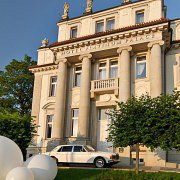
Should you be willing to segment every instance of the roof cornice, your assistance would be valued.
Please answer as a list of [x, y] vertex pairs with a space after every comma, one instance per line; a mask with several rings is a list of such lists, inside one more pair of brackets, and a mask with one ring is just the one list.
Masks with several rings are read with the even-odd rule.
[[32, 72], [32, 73], [44, 71], [52, 70], [57, 69], [58, 66], [54, 63], [48, 63], [50, 64], [36, 65], [31, 66], [27, 69], [30, 69], [28, 70]]
[[[64, 45], [80, 41], [100, 37], [113, 34], [121, 32], [130, 31], [128, 30], [133, 30], [137, 29], [151, 26], [161, 24], [167, 22], [169, 22], [169, 19], [165, 18], [161, 18], [161, 19], [153, 21], [143, 23], [134, 25], [121, 28], [108, 31], [97, 33], [90, 35], [80, 37], [76, 38], [63, 41], [59, 42], [56, 42], [49, 45], [48, 48], [56, 47], [57, 46]], [[40, 48], [38, 49], [42, 49], [44, 48]]]

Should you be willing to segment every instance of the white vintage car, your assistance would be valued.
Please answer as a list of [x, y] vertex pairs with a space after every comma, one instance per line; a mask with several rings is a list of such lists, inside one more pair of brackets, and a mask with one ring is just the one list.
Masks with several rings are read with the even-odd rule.
[[62, 146], [58, 146], [55, 148], [50, 152], [45, 153], [45, 154], [50, 156], [55, 159], [57, 163], [80, 163], [93, 164], [98, 168], [102, 168], [106, 166], [111, 166], [119, 162], [119, 155], [114, 153], [104, 152], [96, 152], [91, 146], [85, 145], [60, 145]]

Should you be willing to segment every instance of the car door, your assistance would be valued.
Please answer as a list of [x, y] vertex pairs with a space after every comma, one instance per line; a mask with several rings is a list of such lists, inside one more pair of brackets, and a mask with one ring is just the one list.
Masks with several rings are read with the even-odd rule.
[[72, 152], [73, 146], [62, 146], [59, 150], [58, 154], [58, 158], [59, 162], [64, 162], [67, 163], [65, 162], [70, 163], [71, 162]]
[[73, 154], [72, 159], [73, 163], [88, 163], [88, 161], [90, 157], [90, 153], [85, 150], [83, 146], [77, 145], [75, 146], [74, 146], [73, 150]]

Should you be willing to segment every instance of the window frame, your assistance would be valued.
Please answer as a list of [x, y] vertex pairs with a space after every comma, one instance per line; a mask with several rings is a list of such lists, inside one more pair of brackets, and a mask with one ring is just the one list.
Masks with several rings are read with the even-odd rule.
[[[53, 126], [54, 114], [49, 114], [47, 115], [46, 116], [46, 139], [51, 139], [52, 138]], [[49, 138], [48, 135], [49, 134], [48, 131], [49, 130], [48, 126], [51, 125], [51, 135]], [[51, 122], [48, 122], [48, 117], [52, 117]]]
[[[107, 79], [107, 60], [105, 61], [100, 61], [98, 65], [98, 80], [103, 80]], [[102, 70], [105, 69], [105, 78], [104, 79], [100, 79], [100, 70]], [[105, 66], [101, 67], [100, 64], [105, 64]]]
[[[114, 79], [118, 78], [118, 59], [112, 59], [110, 60], [109, 73], [109, 78]], [[117, 67], [117, 77], [111, 77], [111, 68], [113, 67]], [[117, 64], [115, 65], [111, 65], [112, 62], [117, 62]]]
[[[78, 133], [78, 127], [79, 113], [79, 109], [77, 108], [75, 108], [71, 110], [71, 137], [77, 137]], [[77, 134], [74, 134], [74, 121], [77, 121]], [[74, 116], [74, 111], [77, 110], [78, 110], [78, 116]]]
[[[73, 84], [73, 87], [80, 87], [81, 83], [81, 82], [82, 69], [82, 65], [76, 65], [74, 68], [74, 75], [73, 82], [74, 80]], [[79, 86], [75, 84], [78, 84], [76, 82], [77, 78], [76, 80], [76, 74], [79, 74], [80, 72], [80, 81]], [[80, 67], [81, 69], [81, 70], [76, 70], [76, 68], [77, 68]]]
[[[57, 86], [57, 76], [51, 76], [50, 79], [50, 86], [49, 93], [49, 97], [55, 97], [56, 96]], [[54, 78], [56, 78], [56, 82], [52, 82], [53, 77]], [[52, 93], [52, 89], [54, 89], [51, 87], [55, 86], [54, 91], [54, 93]]]
[[[98, 121], [108, 120], [108, 116], [106, 113], [109, 109], [107, 108], [98, 108]], [[101, 116], [101, 110], [105, 110], [105, 117], [106, 115], [107, 117], [106, 119], [102, 119], [100, 118]]]
[[[147, 55], [143, 54], [141, 55], [140, 55], [136, 57], [135, 68], [135, 79], [137, 80], [146, 79], [147, 77]], [[137, 64], [142, 64], [140, 63], [145, 63], [145, 68], [146, 72], [145, 73], [145, 77], [137, 77]], [[139, 61], [138, 63], [138, 58], [143, 58], [141, 57], [145, 57], [145, 60], [139, 60]]]
[[[109, 18], [100, 19], [96, 21], [95, 22], [95, 33], [97, 33], [103, 32], [115, 29], [116, 25], [116, 18], [114, 17], [107, 17]], [[114, 20], [114, 27], [113, 28], [108, 30], [107, 27], [107, 22], [112, 20], [113, 20]], [[97, 30], [97, 24], [101, 24], [99, 23], [103, 23], [103, 31], [99, 31], [99, 32]]]
[[[145, 22], [145, 10], [143, 9], [139, 10], [138, 9], [135, 13], [135, 24], [140, 24]], [[144, 15], [143, 18], [143, 22], [137, 22], [138, 19], [137, 18], [138, 14], [143, 14]]]
[[[95, 32], [98, 33], [103, 32], [105, 30], [104, 29], [105, 25], [104, 20], [98, 20], [100, 21], [96, 21], [95, 26]], [[102, 24], [101, 23], [103, 24], [103, 29], [102, 27], [103, 30], [101, 31], [97, 31], [98, 28], [97, 27], [98, 24]]]
[[[70, 39], [73, 39], [78, 37], [78, 26], [74, 26], [70, 28]], [[76, 37], [73, 37], [73, 30], [76, 30]]]
[[[115, 18], [114, 17], [112, 18], [107, 18], [106, 21], [106, 28], [105, 26], [106, 29], [104, 30], [109, 31], [115, 29]], [[108, 21], [112, 21], [113, 19], [114, 23], [114, 27], [111, 29], [107, 29], [107, 27]]]

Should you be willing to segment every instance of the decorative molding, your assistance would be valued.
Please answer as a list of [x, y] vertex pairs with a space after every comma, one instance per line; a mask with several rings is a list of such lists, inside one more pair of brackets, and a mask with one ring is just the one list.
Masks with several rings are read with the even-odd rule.
[[103, 96], [103, 100], [106, 102], [109, 102], [111, 100], [111, 96], [108, 94], [107, 94]]
[[40, 67], [42, 66], [39, 67], [37, 66], [29, 69], [30, 72], [35, 73], [45, 71], [53, 70], [58, 69], [58, 65], [55, 65], [51, 64], [53, 65], [44, 66]]
[[79, 60], [83, 60], [85, 58], [91, 59], [92, 58], [92, 54], [84, 54], [79, 56]]
[[66, 59], [68, 58], [58, 58], [55, 60], [55, 64], [59, 65], [59, 63], [67, 63], [68, 66], [71, 66], [71, 63]]
[[155, 44], [160, 44], [158, 45], [163, 46], [165, 44], [164, 41], [160, 40], [161, 41], [153, 41], [149, 43], [148, 44], [148, 48], [152, 48]]
[[180, 40], [175, 40], [177, 41], [173, 41], [172, 44], [171, 49], [176, 49], [180, 48]]
[[56, 109], [55, 108], [55, 102], [49, 102], [45, 104], [42, 108], [43, 109], [48, 109], [48, 107], [53, 106], [54, 106], [52, 109]]
[[67, 63], [68, 62], [67, 58], [56, 58], [55, 63], [55, 64], [59, 64], [60, 62]]
[[125, 47], [120, 47], [117, 49], [117, 53], [120, 54], [122, 54], [120, 53], [124, 50], [127, 50], [128, 52], [132, 51], [132, 47], [130, 46], [123, 46]]

